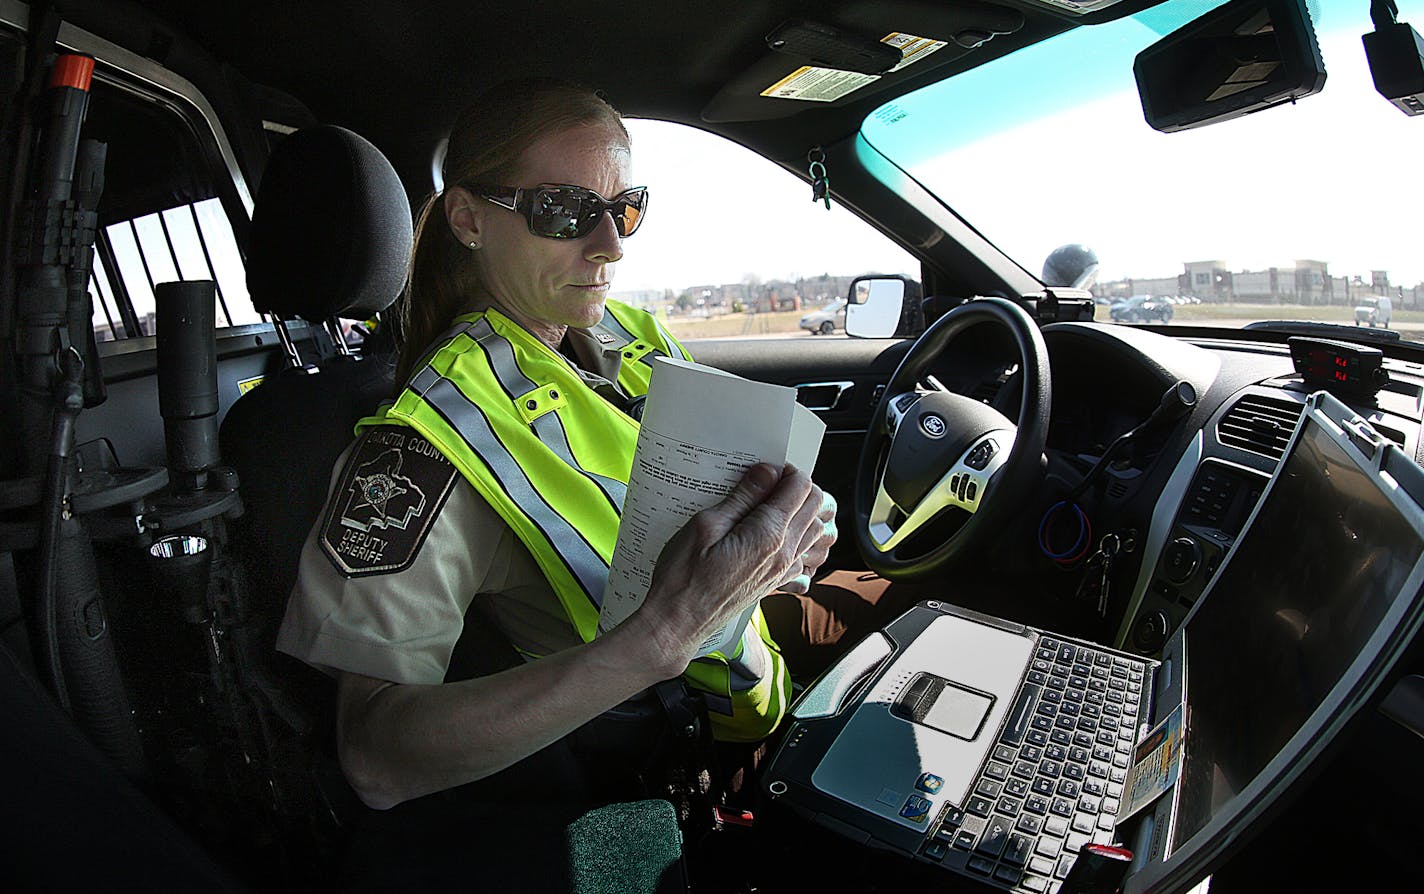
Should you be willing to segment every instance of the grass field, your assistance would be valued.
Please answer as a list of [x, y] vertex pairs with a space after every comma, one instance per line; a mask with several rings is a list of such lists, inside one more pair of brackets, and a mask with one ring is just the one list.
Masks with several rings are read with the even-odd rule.
[[732, 314], [704, 319], [671, 318], [664, 323], [679, 340], [694, 340], [700, 338], [720, 338], [759, 335], [767, 335], [804, 333], [797, 325], [800, 319], [807, 311], [789, 311], [783, 312], [752, 314]]
[[[1312, 306], [1245, 304], [1199, 304], [1175, 306], [1172, 323], [1185, 325], [1222, 326], [1236, 329], [1253, 320], [1312, 320], [1353, 326], [1353, 308], [1341, 306]], [[733, 314], [705, 319], [672, 318], [665, 323], [675, 336], [681, 340], [778, 335], [811, 335], [796, 326], [805, 310], [756, 314]], [[1424, 340], [1424, 310], [1399, 308], [1395, 306], [1391, 327], [1408, 339]], [[1107, 308], [1099, 305], [1095, 316], [1099, 322], [1109, 322]]]
[[[1353, 307], [1336, 306], [1261, 305], [1253, 304], [1191, 304], [1174, 306], [1173, 322], [1208, 324], [1215, 320], [1237, 320], [1241, 319], [1260, 320], [1278, 319], [1285, 320], [1312, 320], [1354, 325]], [[1424, 326], [1424, 310], [1406, 310], [1395, 306], [1392, 319], [1395, 324], [1410, 323]], [[1099, 315], [1106, 316], [1106, 308], [1100, 308]]]

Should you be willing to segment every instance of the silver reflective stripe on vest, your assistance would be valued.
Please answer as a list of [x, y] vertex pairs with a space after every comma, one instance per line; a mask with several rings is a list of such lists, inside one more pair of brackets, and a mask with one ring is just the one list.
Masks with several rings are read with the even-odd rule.
[[535, 389], [538, 385], [524, 375], [518, 364], [513, 345], [505, 338], [496, 333], [486, 318], [481, 318], [472, 326], [471, 335], [485, 350], [497, 380], [508, 396], [512, 400]]
[[685, 352], [679, 349], [671, 335], [661, 322], [654, 317], [653, 322], [657, 329], [664, 343], [666, 349], [669, 356], [680, 359], [686, 359]]
[[[528, 393], [540, 386], [525, 375], [519, 365], [513, 344], [493, 329], [485, 318], [473, 324], [470, 334], [484, 350], [497, 380], [511, 400]], [[574, 458], [563, 422], [557, 412], [548, 412], [536, 419], [531, 426], [539, 440], [569, 466], [589, 478], [604, 494], [614, 509], [620, 513], [626, 496], [626, 484], [615, 479], [593, 473], [583, 468]]]
[[455, 338], [472, 328], [474, 324], [468, 321], [462, 321], [452, 326], [439, 336], [431, 343], [431, 347], [422, 355], [412, 367], [413, 370], [419, 371], [432, 361], [437, 353], [442, 350]]
[[505, 493], [536, 526], [569, 570], [593, 605], [600, 607], [609, 567], [577, 530], [545, 501], [532, 484], [522, 468], [491, 427], [482, 410], [465, 396], [454, 383], [427, 366], [414, 377], [409, 387], [443, 418], [485, 464]]
[[[618, 336], [627, 340], [627, 344], [642, 342], [646, 343], [647, 340], [638, 338], [627, 330], [611, 311], [606, 310], [601, 325], [615, 332]], [[644, 354], [638, 361], [651, 367], [653, 355], [662, 353], [655, 348], [652, 352]], [[681, 357], [680, 353], [675, 356]]]
[[606, 308], [599, 325], [612, 331], [619, 337], [625, 340], [625, 344], [631, 344], [637, 340], [622, 324], [615, 316], [611, 310]]

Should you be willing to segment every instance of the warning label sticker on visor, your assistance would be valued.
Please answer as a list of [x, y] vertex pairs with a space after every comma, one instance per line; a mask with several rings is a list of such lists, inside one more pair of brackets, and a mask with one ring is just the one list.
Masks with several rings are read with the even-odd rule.
[[[878, 79], [881, 75], [876, 75], [810, 66], [802, 66], [761, 92], [761, 96], [816, 102], [832, 102]], [[880, 40], [901, 50], [902, 60], [887, 73], [893, 73], [927, 56], [945, 46], [946, 42], [897, 32], [893, 32]]]

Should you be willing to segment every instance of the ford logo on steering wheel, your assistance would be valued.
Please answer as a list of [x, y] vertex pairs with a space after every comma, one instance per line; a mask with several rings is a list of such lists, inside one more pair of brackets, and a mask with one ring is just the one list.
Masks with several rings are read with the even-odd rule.
[[932, 438], [938, 439], [943, 437], [946, 432], [946, 424], [943, 418], [937, 414], [927, 413], [920, 419], [920, 425], [925, 434]]

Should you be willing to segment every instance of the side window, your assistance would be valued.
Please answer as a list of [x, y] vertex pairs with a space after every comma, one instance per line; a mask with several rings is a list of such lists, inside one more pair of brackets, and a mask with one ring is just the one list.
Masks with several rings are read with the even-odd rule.
[[90, 287], [96, 341], [107, 341], [154, 334], [155, 284], [181, 279], [213, 279], [217, 284], [216, 322], [219, 328], [263, 321], [253, 308], [246, 289], [244, 268], [233, 230], [219, 199], [198, 137], [190, 123], [167, 106], [96, 78], [83, 136], [107, 143], [104, 189], [99, 205], [100, 229]]
[[844, 336], [844, 302], [851, 279], [867, 273], [904, 274], [920, 278], [919, 261], [846, 209], [811, 201], [811, 187], [768, 160], [721, 137], [680, 124], [630, 118], [635, 184], [650, 187], [649, 214], [639, 231], [625, 242], [611, 296], [654, 311], [680, 340], [777, 335]]

